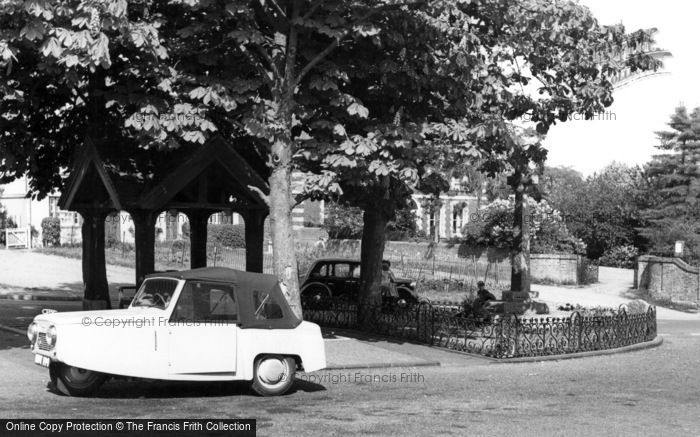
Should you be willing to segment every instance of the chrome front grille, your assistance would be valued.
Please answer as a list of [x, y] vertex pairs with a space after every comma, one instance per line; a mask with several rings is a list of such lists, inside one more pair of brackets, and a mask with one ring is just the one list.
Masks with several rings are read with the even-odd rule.
[[47, 334], [43, 332], [39, 332], [38, 335], [37, 343], [39, 350], [48, 351], [49, 351], [53, 348], [48, 344], [47, 339]]

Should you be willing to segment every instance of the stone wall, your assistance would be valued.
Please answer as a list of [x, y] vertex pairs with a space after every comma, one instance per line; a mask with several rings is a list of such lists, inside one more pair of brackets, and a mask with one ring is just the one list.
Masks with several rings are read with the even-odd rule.
[[[583, 261], [582, 256], [571, 254], [530, 254], [531, 279], [535, 283], [579, 284], [579, 274]], [[469, 254], [474, 251], [479, 269], [489, 263], [499, 263], [501, 271], [510, 269], [510, 257], [507, 250], [491, 248], [471, 251], [462, 249], [462, 257], [459, 257], [459, 246], [445, 243], [437, 243], [432, 250], [436, 258], [443, 260], [460, 260], [471, 265], [474, 260]], [[401, 242], [387, 241], [385, 249], [385, 257], [391, 259], [401, 255], [416, 259], [425, 259], [429, 243]], [[326, 244], [327, 251], [341, 256], [360, 259], [360, 240], [329, 240]]]
[[531, 282], [553, 282], [559, 284], [578, 284], [578, 274], [582, 261], [582, 257], [574, 254], [531, 254], [530, 257]]
[[669, 258], [643, 255], [638, 257], [635, 269], [635, 284], [636, 288], [647, 293], [654, 300], [667, 300], [678, 303], [691, 303], [696, 304], [700, 303], [700, 268], [691, 266], [678, 258]]

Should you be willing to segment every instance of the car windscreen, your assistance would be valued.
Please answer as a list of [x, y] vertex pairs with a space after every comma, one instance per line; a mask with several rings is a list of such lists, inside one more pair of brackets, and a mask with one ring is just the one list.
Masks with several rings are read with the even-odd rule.
[[179, 283], [176, 279], [155, 278], [145, 280], [134, 299], [131, 306], [136, 307], [155, 307], [163, 309], [167, 308]]

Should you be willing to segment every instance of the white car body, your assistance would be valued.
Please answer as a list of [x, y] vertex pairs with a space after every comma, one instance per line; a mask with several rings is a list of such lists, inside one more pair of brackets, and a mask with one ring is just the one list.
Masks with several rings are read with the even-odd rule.
[[[247, 328], [240, 322], [213, 323], [173, 322], [172, 316], [177, 304], [169, 304], [164, 308], [136, 306], [133, 302], [127, 309], [113, 310], [47, 313], [36, 316], [34, 320], [35, 340], [32, 345], [36, 363], [48, 367], [50, 362], [58, 362], [66, 365], [109, 375], [166, 380], [213, 381], [253, 380], [256, 357], [267, 355], [291, 357], [296, 361], [297, 368], [309, 372], [326, 368], [324, 343], [319, 325], [302, 321], [292, 328]], [[179, 280], [170, 302], [178, 302], [187, 280], [153, 276], [148, 279]], [[54, 331], [55, 345], [47, 342], [50, 328]]]

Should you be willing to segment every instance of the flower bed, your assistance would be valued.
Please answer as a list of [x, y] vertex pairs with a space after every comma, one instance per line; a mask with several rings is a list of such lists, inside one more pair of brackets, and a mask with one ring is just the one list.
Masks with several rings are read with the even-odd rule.
[[327, 327], [352, 329], [404, 339], [443, 348], [478, 354], [496, 358], [508, 358], [556, 355], [617, 348], [653, 340], [656, 336], [656, 309], [650, 306], [646, 312], [631, 314], [623, 307], [618, 309], [597, 309], [581, 312], [576, 310], [567, 317], [543, 317], [524, 318], [513, 315], [494, 316], [489, 319], [464, 317], [458, 306], [443, 304], [425, 304], [404, 308], [390, 308], [380, 305], [359, 305], [355, 303], [331, 300], [323, 302], [303, 302], [305, 319]]

